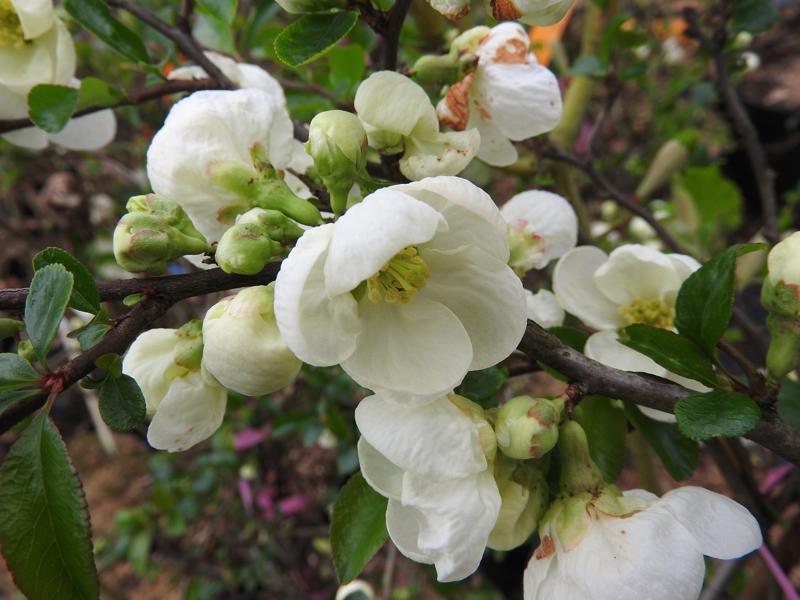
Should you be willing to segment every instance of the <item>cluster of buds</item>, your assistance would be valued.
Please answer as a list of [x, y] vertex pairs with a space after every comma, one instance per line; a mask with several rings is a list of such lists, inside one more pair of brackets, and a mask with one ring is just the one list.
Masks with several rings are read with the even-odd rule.
[[284, 244], [298, 239], [303, 233], [303, 229], [279, 211], [259, 208], [255, 208], [237, 217], [235, 224], [226, 230], [218, 243], [215, 254], [216, 263], [227, 273], [254, 274], [262, 270], [273, 257], [284, 256], [288, 251]]
[[763, 284], [761, 298], [762, 304], [769, 312], [767, 323], [771, 336], [771, 341], [767, 357], [767, 367], [770, 377], [778, 381], [800, 365], [800, 232], [795, 232], [772, 248], [768, 256], [768, 275]]

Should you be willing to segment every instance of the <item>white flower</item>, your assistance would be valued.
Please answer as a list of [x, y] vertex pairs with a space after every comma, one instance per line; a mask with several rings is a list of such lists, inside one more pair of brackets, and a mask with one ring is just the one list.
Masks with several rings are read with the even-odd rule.
[[[76, 66], [75, 48], [66, 26], [55, 15], [52, 0], [0, 0], [0, 119], [7, 120], [28, 117], [27, 95], [33, 87], [40, 84], [51, 84], [78, 87], [79, 83], [74, 77]], [[112, 111], [105, 110], [70, 120], [62, 131], [52, 135], [36, 127], [27, 127], [1, 135], [10, 143], [36, 150], [44, 149], [50, 141], [74, 150], [94, 150], [112, 141], [116, 131], [116, 121]]]
[[[800, 232], [794, 232], [773, 247], [768, 254], [768, 278], [771, 284], [776, 285], [782, 283], [787, 286], [795, 286], [796, 290], [800, 285]], [[800, 289], [796, 294], [800, 297]]]
[[265, 163], [276, 170], [278, 178], [292, 163], [296, 146], [293, 136], [293, 127], [280, 98], [258, 89], [251, 88], [233, 91], [202, 91], [194, 93], [173, 106], [163, 126], [154, 136], [147, 154], [147, 173], [154, 192], [178, 202], [185, 210], [198, 230], [210, 241], [217, 241], [238, 215], [252, 208], [254, 200], [249, 194], [257, 194], [260, 190], [255, 184]]
[[435, 175], [455, 175], [462, 171], [475, 155], [480, 144], [480, 136], [476, 130], [457, 132], [440, 133], [436, 112], [423, 88], [406, 77], [393, 71], [381, 71], [373, 74], [359, 86], [354, 101], [356, 112], [363, 123], [368, 134], [370, 146], [385, 154], [404, 153], [399, 163], [400, 171], [409, 179], [416, 180]]
[[754, 550], [763, 542], [758, 524], [746, 509], [729, 498], [698, 487], [683, 487], [669, 492], [660, 498], [643, 490], [633, 490], [609, 502], [587, 501], [584, 510], [575, 510], [567, 516], [566, 501], [558, 500], [550, 508], [540, 529], [541, 544], [534, 554], [524, 574], [524, 600], [584, 600], [696, 600], [701, 590], [705, 572], [704, 555], [722, 559], [734, 559]]
[[302, 365], [301, 361], [292, 354], [281, 337], [276, 325], [273, 310], [273, 294], [274, 282], [268, 286], [257, 286], [244, 289], [234, 296], [222, 300], [209, 309], [203, 321], [203, 338], [204, 344], [202, 364], [221, 384], [242, 394], [254, 396], [268, 394], [284, 387], [296, 377]]
[[426, 405], [409, 407], [394, 403], [378, 394], [362, 400], [356, 408], [355, 417], [362, 436], [357, 446], [362, 473], [371, 486], [389, 499], [386, 515], [387, 529], [394, 543], [404, 555], [415, 561], [435, 565], [439, 581], [455, 581], [470, 575], [478, 566], [489, 536], [494, 527], [500, 510], [501, 500], [492, 472], [492, 461], [495, 451], [494, 433], [477, 405], [457, 396], [441, 397]]
[[133, 342], [123, 360], [123, 372], [135, 379], [141, 389], [146, 401], [148, 413], [153, 415], [147, 434], [148, 443], [155, 448], [172, 451], [185, 450], [210, 437], [221, 425], [225, 412], [227, 397], [227, 391], [199, 368], [202, 349], [198, 322], [191, 332], [187, 332], [188, 324], [179, 330], [169, 329], [152, 329], [143, 333]]
[[562, 325], [565, 317], [565, 311], [559, 304], [554, 294], [547, 290], [540, 290], [535, 293], [525, 289], [527, 314], [527, 318], [535, 322], [545, 328], [557, 327]]
[[573, 4], [575, 0], [491, 0], [493, 16], [498, 20], [519, 20], [529, 25], [553, 25], [562, 19]]
[[577, 242], [578, 228], [577, 218], [573, 208], [566, 199], [552, 192], [531, 190], [516, 195], [503, 205], [500, 210], [503, 217], [507, 222], [510, 250], [511, 254], [509, 264], [520, 275], [531, 269], [544, 269], [552, 259], [558, 258], [574, 248]]
[[280, 330], [291, 350], [303, 361], [316, 366], [340, 364], [360, 384], [376, 392], [410, 402], [427, 402], [452, 390], [468, 371], [496, 365], [513, 351], [524, 333], [526, 308], [520, 280], [507, 265], [509, 252], [502, 218], [490, 197], [468, 181], [455, 177], [438, 177], [381, 189], [348, 210], [336, 223], [311, 229], [302, 236], [282, 266], [276, 281], [275, 312]]
[[[512, 142], [526, 139], [553, 130], [561, 119], [562, 109], [561, 93], [555, 74], [539, 64], [530, 49], [530, 40], [524, 28], [516, 23], [507, 22], [494, 26], [475, 51], [478, 58], [477, 68], [460, 82], [450, 87], [446, 96], [436, 107], [440, 121], [456, 130], [477, 128], [480, 133], [480, 147], [477, 157], [492, 166], [505, 166], [516, 162], [518, 154]], [[469, 31], [462, 35], [471, 35]]]

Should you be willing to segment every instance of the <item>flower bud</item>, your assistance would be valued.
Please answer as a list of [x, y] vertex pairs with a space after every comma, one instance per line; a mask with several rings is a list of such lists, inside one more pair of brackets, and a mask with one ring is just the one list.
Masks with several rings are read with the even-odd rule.
[[0, 340], [10, 337], [16, 336], [24, 327], [24, 322], [18, 320], [7, 318], [0, 318]]
[[643, 201], [647, 199], [670, 179], [672, 175], [685, 166], [688, 160], [689, 153], [685, 144], [676, 139], [670, 139], [661, 146], [652, 161], [644, 177], [636, 190], [636, 196]]
[[499, 21], [509, 21], [518, 20], [529, 25], [552, 25], [561, 20], [574, 2], [573, 0], [491, 0], [493, 17]]
[[788, 318], [775, 314], [770, 314], [767, 318], [767, 325], [770, 332], [771, 338], [766, 360], [768, 374], [774, 381], [779, 381], [794, 369], [800, 367], [800, 320]]
[[309, 125], [309, 137], [306, 147], [307, 152], [313, 158], [315, 167], [331, 195], [331, 205], [335, 214], [339, 215], [343, 213], [346, 207], [348, 194], [354, 183], [365, 173], [367, 142], [367, 134], [358, 117], [345, 111], [333, 110], [321, 113], [315, 116]]
[[235, 224], [224, 232], [216, 248], [215, 259], [218, 265], [227, 273], [254, 274], [262, 270], [271, 258], [285, 254], [280, 242], [298, 239], [302, 234], [302, 229], [278, 211], [255, 208], [237, 217]]
[[500, 407], [496, 418], [495, 431], [499, 448], [504, 455], [511, 458], [522, 459], [541, 458], [554, 447], [558, 439], [558, 426], [564, 401], [520, 396], [510, 400]]
[[510, 550], [523, 544], [537, 528], [540, 518], [547, 506], [548, 496], [548, 486], [543, 473], [539, 467], [529, 462], [521, 463], [501, 458], [496, 462], [494, 473], [501, 499], [501, 507], [495, 526], [488, 539], [487, 546], [496, 550]]
[[769, 311], [767, 323], [772, 338], [767, 357], [767, 365], [769, 376], [778, 381], [800, 364], [800, 232], [795, 232], [772, 248], [768, 256], [768, 275], [763, 284], [761, 296], [762, 305]]
[[582, 427], [575, 421], [568, 421], [559, 429], [558, 449], [561, 467], [560, 486], [562, 494], [575, 495], [586, 493], [593, 494], [604, 488], [603, 477], [592, 459], [589, 450], [586, 435]]
[[206, 240], [194, 226], [184, 211], [178, 204], [155, 194], [131, 197], [126, 206], [128, 213], [121, 218], [114, 232], [113, 247], [115, 258], [121, 267], [132, 272], [142, 272], [146, 271], [156, 274], [163, 273], [167, 263], [184, 255], [204, 253], [210, 249]]
[[26, 339], [19, 342], [17, 349], [17, 354], [22, 358], [30, 362], [34, 362], [37, 360], [37, 356], [32, 344], [30, 340]]
[[273, 310], [274, 282], [267, 286], [257, 286], [244, 289], [234, 296], [222, 300], [208, 311], [203, 322], [203, 337], [205, 344], [203, 356], [203, 366], [223, 385], [242, 394], [256, 396], [271, 393], [287, 385], [297, 376], [302, 363], [287, 347], [277, 327]]

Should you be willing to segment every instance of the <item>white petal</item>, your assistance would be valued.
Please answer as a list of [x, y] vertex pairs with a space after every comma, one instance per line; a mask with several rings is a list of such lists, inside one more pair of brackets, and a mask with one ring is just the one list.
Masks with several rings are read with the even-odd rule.
[[148, 429], [148, 442], [152, 447], [173, 452], [185, 450], [210, 437], [221, 425], [225, 412], [227, 397], [227, 391], [219, 385], [208, 385], [203, 379], [199, 371], [195, 371], [172, 381], [169, 390], [159, 406]]
[[699, 487], [687, 486], [667, 492], [650, 510], [664, 510], [674, 517], [696, 540], [702, 553], [717, 559], [734, 559], [756, 550], [762, 543], [762, 535], [757, 521], [746, 508], [727, 497]]
[[516, 60], [535, 61], [535, 57], [529, 53], [530, 40], [526, 31], [519, 23], [508, 21], [497, 24], [491, 28], [488, 36], [482, 40], [476, 52], [480, 62], [485, 65], [490, 64], [508, 62], [509, 58]]
[[37, 127], [29, 127], [21, 129], [15, 130], [2, 135], [3, 139], [15, 145], [27, 148], [33, 150], [41, 150], [47, 147], [48, 143], [48, 134]]
[[431, 272], [428, 283], [420, 294], [446, 306], [457, 316], [468, 333], [472, 346], [473, 357], [470, 370], [484, 369], [496, 364], [511, 354], [519, 343], [525, 331], [527, 316], [527, 309], [521, 281], [505, 263], [474, 247], [465, 247], [460, 250], [445, 252], [433, 250], [423, 250], [422, 255]]
[[377, 273], [393, 256], [406, 247], [430, 241], [439, 229], [446, 229], [447, 225], [443, 217], [432, 208], [406, 194], [390, 189], [384, 188], [368, 196], [360, 203], [349, 209], [335, 224], [325, 267], [325, 288], [331, 297], [351, 291], [361, 283]]
[[449, 19], [454, 20], [458, 19], [469, 12], [469, 2], [466, 0], [429, 0], [429, 3], [432, 8]]
[[112, 141], [116, 133], [116, 119], [112, 110], [103, 110], [91, 114], [71, 119], [62, 131], [48, 136], [51, 141], [72, 150], [96, 150], [103, 147]]
[[480, 248], [504, 262], [508, 262], [509, 252], [505, 222], [492, 198], [483, 190], [466, 179], [450, 176], [439, 176], [426, 178], [409, 184], [394, 186], [390, 188], [404, 192], [431, 206], [445, 218], [449, 227], [446, 231], [438, 231], [434, 243], [437, 250], [454, 250], [466, 245], [476, 246]]
[[240, 63], [237, 65], [239, 72], [239, 86], [245, 88], [253, 88], [260, 89], [279, 99], [280, 103], [285, 105], [285, 98], [283, 90], [280, 84], [276, 79], [260, 66], [246, 63]]
[[25, 95], [16, 93], [4, 86], [0, 84], [0, 119], [5, 120], [24, 118], [28, 115], [27, 101]]
[[361, 400], [356, 409], [355, 419], [363, 438], [388, 460], [403, 470], [436, 480], [451, 479], [465, 477], [484, 470], [488, 467], [481, 446], [477, 427], [445, 397], [421, 406], [402, 405], [386, 400], [377, 394]]
[[413, 181], [436, 175], [456, 175], [465, 169], [477, 152], [480, 146], [480, 135], [477, 129], [439, 133], [424, 137], [413, 135], [406, 140], [406, 150], [399, 163], [399, 167], [404, 176]]
[[418, 543], [421, 524], [424, 520], [422, 514], [416, 508], [403, 506], [399, 501], [390, 499], [387, 506], [386, 519], [387, 529], [392, 541], [400, 552], [409, 559], [422, 564], [433, 564], [433, 558], [419, 549]]
[[324, 266], [334, 224], [314, 228], [305, 232], [282, 264], [276, 280], [274, 309], [278, 327], [287, 345], [299, 359], [316, 366], [330, 366], [340, 362], [352, 354], [356, 346], [356, 338], [360, 330], [355, 299], [349, 293], [329, 298], [324, 285]]
[[467, 127], [475, 127], [479, 131], [481, 144], [477, 156], [481, 160], [492, 166], [509, 166], [518, 160], [518, 151], [512, 142], [497, 127], [492, 120], [480, 117], [477, 108], [470, 112], [470, 121]]
[[10, 0], [11, 5], [16, 12], [25, 38], [30, 40], [44, 34], [47, 30], [51, 28], [55, 20], [53, 3], [52, 0]]
[[680, 286], [681, 282], [671, 261], [668, 256], [654, 249], [638, 244], [627, 244], [612, 251], [607, 261], [595, 271], [594, 282], [604, 295], [619, 305], [626, 306], [636, 298], [647, 299], [666, 299], [667, 294], [675, 292]]
[[547, 290], [540, 290], [535, 294], [528, 290], [525, 290], [527, 318], [537, 323], [541, 326], [545, 328], [557, 327], [562, 325], [565, 317], [565, 312], [558, 303], [557, 299], [553, 293]]
[[564, 579], [560, 577], [558, 565], [558, 554], [551, 554], [538, 560], [535, 555], [530, 560], [523, 576], [523, 584], [524, 600], [587, 600], [587, 594], [583, 588], [577, 585], [570, 579]]
[[623, 496], [637, 498], [646, 502], [650, 502], [651, 504], [659, 500], [659, 497], [655, 494], [649, 491], [642, 489], [631, 489], [629, 490], [625, 490], [622, 492]]
[[567, 200], [557, 194], [539, 190], [530, 190], [516, 195], [503, 205], [500, 210], [503, 217], [511, 226], [536, 234], [542, 241], [544, 247], [541, 259], [532, 267], [542, 269], [552, 260], [560, 257], [574, 248], [577, 242], [578, 226], [576, 214]]
[[366, 438], [362, 437], [358, 441], [357, 448], [361, 472], [368, 484], [380, 494], [391, 499], [399, 499], [402, 492], [403, 471], [367, 442]]
[[155, 411], [168, 391], [170, 383], [166, 376], [166, 371], [173, 365], [175, 345], [179, 342], [174, 329], [156, 328], [144, 332], [137, 337], [129, 348], [123, 359], [122, 369], [125, 374], [134, 378], [141, 389], [146, 401], [148, 412]]
[[529, 25], [538, 25], [543, 26], [555, 24], [565, 16], [570, 7], [574, 4], [574, 0], [515, 0], [518, 11], [522, 13], [518, 20]]
[[617, 305], [600, 292], [594, 281], [594, 272], [609, 258], [602, 250], [589, 246], [580, 246], [566, 253], [557, 263], [553, 275], [553, 290], [560, 305], [568, 312], [576, 316], [589, 326], [598, 329], [616, 329], [624, 324]]
[[439, 129], [435, 110], [423, 88], [408, 78], [393, 71], [380, 71], [373, 74], [360, 84], [354, 99], [354, 107], [360, 119], [378, 130], [383, 130], [408, 137], [416, 128], [418, 133], [426, 132], [433, 136]]
[[14, 47], [0, 47], [0, 86], [5, 86], [14, 93], [26, 97], [31, 88], [39, 84], [52, 84], [67, 85], [73, 76], [76, 68], [76, 58], [74, 44], [67, 28], [60, 20], [56, 19], [55, 25], [43, 34], [20, 48]]
[[359, 306], [362, 329], [355, 352], [340, 364], [344, 370], [360, 384], [376, 392], [392, 391], [407, 394], [407, 402], [426, 402], [445, 394], [460, 383], [472, 363], [472, 349], [469, 336], [458, 318], [445, 306], [418, 295], [407, 304], [390, 305], [383, 302], [376, 304], [364, 299]]

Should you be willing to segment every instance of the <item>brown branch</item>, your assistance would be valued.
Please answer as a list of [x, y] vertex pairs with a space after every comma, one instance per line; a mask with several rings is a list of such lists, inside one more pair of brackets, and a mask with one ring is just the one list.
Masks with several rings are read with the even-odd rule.
[[[110, 106], [98, 106], [88, 107], [76, 112], [72, 117], [77, 117], [97, 112], [102, 110], [135, 105], [181, 92], [190, 92], [209, 89], [221, 89], [220, 84], [211, 79], [200, 79], [198, 80], [180, 80], [168, 81], [139, 90], [128, 93], [124, 99]], [[31, 126], [33, 125], [32, 121], [28, 118], [9, 120], [0, 120], [0, 134]]]
[[[532, 361], [540, 361], [575, 381], [586, 383], [588, 394], [597, 394], [672, 413], [679, 399], [697, 393], [679, 385], [654, 376], [623, 371], [606, 366], [587, 357], [564, 344], [535, 323], [529, 321], [526, 332], [519, 347]], [[763, 408], [763, 418], [755, 428], [750, 432], [745, 437], [786, 458], [795, 464], [800, 465], [800, 432], [781, 420], [769, 409]]]
[[383, 69], [388, 70], [397, 70], [397, 64], [399, 45], [399, 39], [402, 27], [411, 4], [411, 0], [396, 0], [394, 5], [387, 15], [386, 28], [384, 35], [383, 63]]

